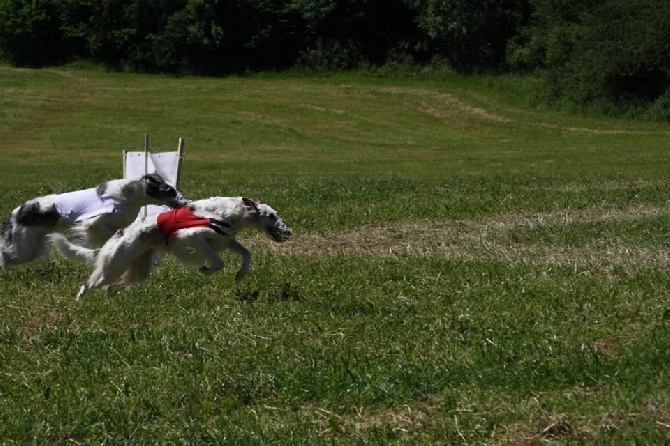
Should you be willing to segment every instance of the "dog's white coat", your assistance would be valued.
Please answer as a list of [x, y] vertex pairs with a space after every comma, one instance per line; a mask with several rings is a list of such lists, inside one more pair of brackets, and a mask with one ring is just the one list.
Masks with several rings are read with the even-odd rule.
[[55, 234], [50, 237], [54, 245], [65, 258], [94, 265], [94, 271], [78, 293], [78, 299], [91, 289], [104, 286], [109, 290], [116, 286], [129, 286], [141, 283], [147, 279], [154, 265], [153, 260], [158, 253], [167, 253], [173, 255], [181, 262], [187, 265], [199, 267], [199, 271], [205, 274], [212, 274], [223, 269], [224, 263], [217, 252], [228, 249], [240, 255], [242, 260], [241, 265], [236, 275], [238, 281], [250, 271], [251, 253], [234, 237], [238, 232], [247, 228], [255, 228], [264, 231], [277, 242], [284, 242], [293, 233], [270, 206], [241, 197], [212, 197], [208, 199], [193, 201], [188, 205], [196, 216], [215, 219], [221, 223], [224, 235], [209, 227], [188, 228], [177, 231], [174, 236], [166, 240], [157, 225], [157, 215], [150, 216], [119, 231], [98, 251], [73, 244], [60, 234]]

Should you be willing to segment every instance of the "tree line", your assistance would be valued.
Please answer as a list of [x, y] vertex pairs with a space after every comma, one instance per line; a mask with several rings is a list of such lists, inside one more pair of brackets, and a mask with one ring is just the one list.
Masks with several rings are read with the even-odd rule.
[[462, 73], [485, 72], [539, 72], [547, 82], [546, 98], [581, 103], [623, 104], [655, 111], [657, 116], [670, 117], [670, 1], [666, 0], [0, 0], [0, 56], [15, 66], [38, 67], [85, 59], [111, 68], [143, 72], [210, 75], [295, 69], [320, 70], [345, 70], [378, 67], [390, 64], [421, 66], [440, 64]]

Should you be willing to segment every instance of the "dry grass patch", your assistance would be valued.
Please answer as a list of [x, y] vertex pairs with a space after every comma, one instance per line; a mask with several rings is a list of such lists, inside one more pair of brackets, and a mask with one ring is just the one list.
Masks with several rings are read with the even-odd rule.
[[[573, 133], [583, 133], [597, 135], [645, 135], [658, 134], [658, 131], [592, 128], [554, 124], [539, 121], [533, 122], [530, 115], [526, 113], [522, 120], [517, 120], [494, 112], [488, 109], [471, 105], [451, 94], [418, 88], [394, 87], [381, 89], [382, 92], [436, 101], [442, 108], [435, 107], [422, 100], [418, 100], [414, 105], [420, 112], [428, 114], [444, 122], [449, 123], [453, 121], [447, 118], [457, 112], [484, 121], [506, 124], [514, 124]], [[473, 94], [470, 91], [469, 95], [477, 100], [499, 108], [503, 105], [494, 101], [489, 97], [479, 94]], [[519, 109], [511, 109], [506, 105], [507, 111], [517, 114], [524, 112]]]
[[[492, 112], [485, 109], [473, 106], [466, 103], [454, 96], [446, 93], [441, 93], [431, 90], [394, 87], [395, 88], [386, 88], [381, 91], [396, 94], [407, 95], [435, 100], [451, 109], [479, 119], [495, 122], [505, 123], [512, 122], [510, 119]], [[427, 113], [441, 120], [446, 119], [446, 113], [440, 110], [430, 106], [424, 102], [419, 102], [418, 107], [420, 111]]]
[[347, 232], [335, 232], [325, 235], [298, 235], [294, 240], [283, 245], [272, 245], [272, 249], [280, 253], [314, 256], [345, 254], [385, 256], [403, 255], [432, 256], [464, 260], [488, 260], [521, 263], [556, 265], [602, 270], [621, 268], [632, 272], [647, 268], [667, 268], [670, 264], [670, 253], [661, 249], [642, 247], [626, 244], [618, 240], [608, 240], [593, 246], [583, 247], [558, 246], [550, 244], [514, 242], [513, 234], [538, 228], [566, 227], [587, 223], [592, 224], [633, 221], [666, 215], [668, 210], [654, 207], [642, 207], [633, 209], [611, 210], [571, 210], [541, 214], [511, 214], [484, 221], [416, 222], [367, 227]]
[[[533, 416], [527, 421], [512, 423], [502, 427], [500, 434], [495, 436], [491, 444], [502, 445], [514, 444], [527, 445], [551, 442], [568, 442], [575, 441], [582, 442], [605, 437], [602, 435], [621, 433], [625, 437], [627, 431], [637, 425], [646, 424], [656, 427], [665, 428], [670, 436], [670, 411], [667, 405], [666, 396], [651, 397], [626, 410], [606, 410], [602, 412], [593, 412], [588, 409], [593, 405], [601, 407], [598, 402], [620, 397], [616, 389], [606, 386], [598, 389], [577, 387], [565, 390], [560, 393], [535, 393], [527, 403], [533, 408], [532, 412], [538, 416]], [[564, 406], [570, 402], [579, 402], [582, 410], [568, 415], [559, 411], [557, 407]]]

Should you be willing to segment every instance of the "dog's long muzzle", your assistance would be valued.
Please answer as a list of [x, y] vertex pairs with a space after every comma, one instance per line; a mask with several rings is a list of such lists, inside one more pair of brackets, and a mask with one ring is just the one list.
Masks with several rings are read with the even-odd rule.
[[275, 226], [267, 230], [268, 235], [276, 242], [281, 243], [286, 241], [290, 238], [292, 234], [292, 230], [287, 227], [281, 227]]
[[176, 197], [168, 203], [168, 206], [174, 209], [176, 209], [185, 206], [189, 204], [189, 200], [188, 200], [182, 196], [177, 196], [179, 197]]

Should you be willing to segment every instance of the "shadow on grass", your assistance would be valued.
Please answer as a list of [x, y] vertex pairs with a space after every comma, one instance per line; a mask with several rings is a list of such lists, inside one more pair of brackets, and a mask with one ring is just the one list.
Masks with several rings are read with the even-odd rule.
[[233, 293], [235, 299], [242, 303], [249, 304], [255, 303], [261, 298], [269, 302], [300, 302], [304, 301], [304, 297], [298, 286], [294, 285], [289, 280], [281, 285], [260, 291], [257, 286], [246, 284], [237, 286]]

